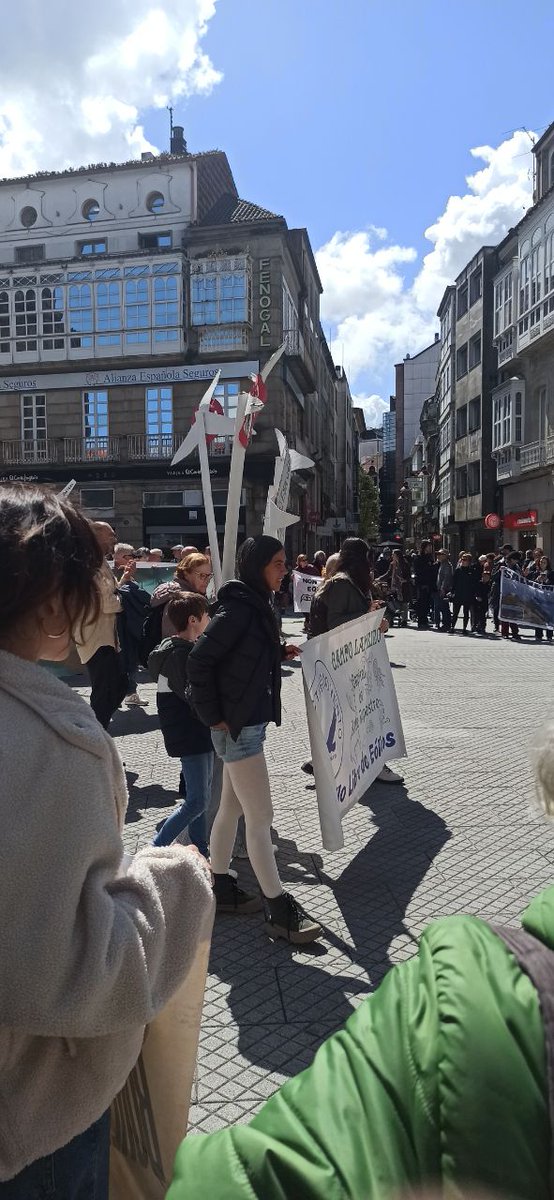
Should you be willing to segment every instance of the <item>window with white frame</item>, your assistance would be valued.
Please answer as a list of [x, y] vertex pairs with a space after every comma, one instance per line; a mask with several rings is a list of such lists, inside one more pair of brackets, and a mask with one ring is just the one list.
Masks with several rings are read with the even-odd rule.
[[0, 291], [0, 354], [10, 354], [10, 310], [9, 293], [6, 291]]
[[449, 449], [451, 441], [451, 424], [449, 419], [440, 427], [440, 449], [441, 453], [445, 452]]
[[519, 265], [519, 316], [522, 317], [529, 309], [530, 287], [530, 265], [529, 254], [525, 254]]
[[154, 457], [163, 457], [169, 454], [173, 446], [173, 404], [171, 387], [148, 387], [145, 394], [146, 418], [146, 431], [147, 455]]
[[513, 307], [513, 272], [511, 271], [505, 276], [504, 283], [504, 301], [503, 324], [503, 328], [506, 329], [512, 325], [513, 315], [512, 311]]
[[[215, 390], [214, 395], [223, 409], [224, 415], [230, 417], [236, 416], [240, 385], [239, 381], [225, 380], [218, 385]], [[216, 437], [210, 445], [210, 450], [212, 454], [228, 454], [231, 450], [232, 438], [228, 437]]]
[[64, 298], [63, 287], [42, 287], [41, 292], [41, 303], [43, 346], [44, 350], [54, 350], [63, 349], [65, 344], [64, 336], [65, 331], [64, 314]]
[[121, 340], [121, 321], [120, 286], [118, 282], [96, 282], [96, 316], [97, 344], [102, 346], [107, 345], [119, 345]]
[[298, 313], [288, 286], [284, 277], [282, 283], [282, 291], [283, 313], [282, 326], [283, 332], [294, 332], [298, 330]]
[[68, 318], [69, 330], [71, 334], [70, 343], [72, 348], [87, 348], [92, 346], [93, 315], [92, 292], [92, 285], [88, 283], [75, 283], [68, 287]]
[[249, 260], [243, 256], [235, 258], [220, 258], [197, 260], [191, 264], [191, 322], [192, 326], [228, 325], [250, 321], [250, 295], [251, 285]]
[[37, 350], [37, 310], [36, 293], [34, 289], [28, 288], [24, 290], [19, 289], [15, 291], [14, 299], [16, 346], [16, 351], [21, 352]]
[[496, 284], [494, 290], [494, 335], [495, 337], [499, 335], [503, 327], [503, 281]]
[[554, 290], [554, 232], [547, 235], [545, 246], [544, 281], [544, 292], [545, 296]]
[[47, 456], [46, 449], [47, 427], [46, 406], [46, 394], [32, 394], [24, 393], [21, 397], [21, 422], [24, 458], [30, 460], [46, 460]]
[[493, 403], [493, 450], [499, 449], [502, 445], [502, 409], [500, 396], [495, 396]]
[[530, 327], [532, 327], [540, 322], [541, 310], [540, 305], [542, 277], [542, 246], [539, 244], [535, 244], [531, 252], [530, 259], [530, 300], [531, 310], [529, 320]]
[[127, 279], [125, 283], [125, 318], [126, 340], [127, 344], [146, 343], [149, 339], [148, 331], [150, 322], [149, 317], [150, 312], [149, 295], [149, 283], [148, 278], [139, 278]]
[[107, 448], [108, 428], [108, 391], [104, 389], [98, 390], [85, 390], [83, 394], [83, 407], [85, 450], [94, 451]]
[[154, 336], [155, 341], [172, 341], [178, 338], [178, 285], [175, 275], [165, 277], [158, 277], [153, 280]]

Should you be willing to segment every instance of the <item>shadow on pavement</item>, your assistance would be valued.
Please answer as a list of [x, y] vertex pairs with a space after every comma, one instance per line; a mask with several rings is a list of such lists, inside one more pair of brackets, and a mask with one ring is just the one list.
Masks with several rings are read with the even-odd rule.
[[404, 786], [382, 785], [375, 783], [360, 803], [372, 811], [377, 830], [336, 881], [329, 881], [354, 947], [353, 960], [364, 968], [375, 986], [391, 966], [390, 948], [395, 939], [402, 937], [413, 941], [415, 953], [416, 943], [406, 926], [404, 919], [409, 904], [436, 857], [452, 834], [442, 818], [418, 801], [411, 800]]

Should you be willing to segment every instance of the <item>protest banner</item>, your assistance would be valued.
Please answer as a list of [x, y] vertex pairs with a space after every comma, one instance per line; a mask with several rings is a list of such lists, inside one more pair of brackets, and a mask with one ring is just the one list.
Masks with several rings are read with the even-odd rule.
[[331, 851], [342, 849], [344, 843], [342, 820], [349, 809], [363, 796], [386, 762], [406, 755], [404, 737], [385, 639], [379, 630], [383, 613], [377, 610], [309, 641], [302, 647], [302, 665], [306, 706], [323, 847]]
[[525, 579], [521, 575], [504, 566], [501, 575], [500, 605], [499, 616], [501, 621], [515, 623], [522, 626], [539, 629], [554, 629], [554, 586], [541, 584]]
[[292, 572], [293, 588], [294, 613], [309, 613], [312, 600], [318, 587], [322, 581], [320, 577], [309, 575], [295, 570]]

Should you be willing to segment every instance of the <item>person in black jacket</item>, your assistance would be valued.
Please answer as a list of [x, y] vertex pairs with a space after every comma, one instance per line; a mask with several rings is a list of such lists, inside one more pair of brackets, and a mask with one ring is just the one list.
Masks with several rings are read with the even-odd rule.
[[210, 802], [213, 773], [213, 749], [209, 730], [200, 722], [191, 708], [187, 694], [188, 683], [187, 666], [189, 656], [195, 642], [209, 623], [208, 603], [203, 595], [183, 592], [169, 602], [169, 618], [176, 632], [175, 636], [164, 639], [148, 657], [148, 667], [153, 679], [158, 681], [157, 704], [161, 729], [167, 754], [181, 759], [181, 766], [187, 794], [181, 805], [166, 819], [152, 843], [158, 846], [168, 846], [188, 826], [190, 840], [206, 858], [208, 854], [206, 814]]
[[477, 579], [471, 554], [467, 552], [462, 554], [460, 564], [454, 571], [453, 580], [453, 603], [452, 626], [449, 632], [453, 633], [461, 608], [463, 611], [463, 634], [467, 635], [467, 626], [471, 620], [472, 631], [475, 624], [474, 607], [475, 603]]
[[114, 546], [114, 572], [116, 579], [118, 593], [122, 608], [117, 617], [117, 630], [123, 661], [128, 678], [128, 684], [124, 703], [129, 707], [148, 705], [148, 701], [139, 695], [137, 687], [137, 678], [140, 661], [140, 649], [143, 625], [150, 608], [150, 594], [136, 582], [136, 554], [131, 544], [119, 543]]
[[[279, 589], [286, 570], [283, 544], [271, 537], [248, 538], [240, 548], [237, 561], [238, 578], [224, 585], [218, 593], [218, 607], [209, 625], [194, 646], [187, 662], [194, 707], [203, 723], [211, 728], [214, 749], [224, 764], [221, 803], [211, 831], [210, 850], [218, 912], [250, 913], [267, 907], [266, 931], [273, 937], [282, 937], [294, 943], [312, 942], [322, 931], [283, 887], [278, 872], [270, 833], [273, 814], [268, 774], [263, 749], [267, 722], [281, 723], [281, 661], [297, 656], [298, 647], [282, 645], [272, 603], [272, 594]], [[228, 872], [240, 815], [245, 817], [247, 849], [265, 901], [242, 891]]]
[[416, 607], [418, 630], [425, 630], [429, 628], [429, 615], [432, 598], [436, 590], [437, 573], [438, 569], [433, 559], [433, 549], [432, 544], [428, 539], [421, 542], [420, 554], [415, 559], [414, 569], [416, 593]]

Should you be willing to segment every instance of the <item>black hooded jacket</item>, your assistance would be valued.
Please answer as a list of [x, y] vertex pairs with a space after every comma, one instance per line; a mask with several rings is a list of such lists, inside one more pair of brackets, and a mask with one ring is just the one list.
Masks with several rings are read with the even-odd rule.
[[195, 643], [188, 660], [188, 672], [195, 711], [206, 726], [213, 726], [225, 721], [232, 737], [235, 741], [244, 727], [269, 721], [281, 724], [281, 666], [283, 650], [269, 595], [267, 599], [241, 581], [232, 580], [221, 588], [218, 594], [218, 607], [208, 627]]

